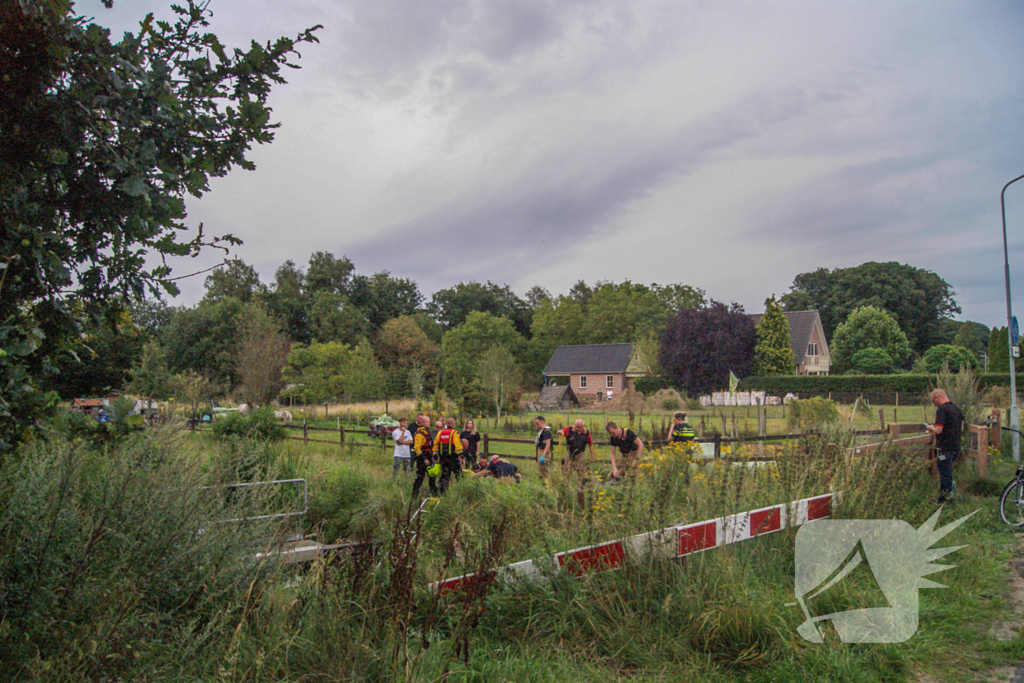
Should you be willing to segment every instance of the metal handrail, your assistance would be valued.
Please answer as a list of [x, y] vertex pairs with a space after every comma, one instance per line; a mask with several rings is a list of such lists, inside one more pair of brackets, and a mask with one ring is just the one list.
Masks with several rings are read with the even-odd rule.
[[296, 498], [302, 497], [302, 509], [298, 511], [235, 518], [217, 521], [220, 523], [230, 523], [303, 516], [309, 511], [307, 479], [301, 478], [295, 479], [275, 480], [263, 482], [246, 482], [222, 485], [212, 485], [203, 487], [199, 490], [222, 489], [228, 489], [285, 484], [298, 484]]

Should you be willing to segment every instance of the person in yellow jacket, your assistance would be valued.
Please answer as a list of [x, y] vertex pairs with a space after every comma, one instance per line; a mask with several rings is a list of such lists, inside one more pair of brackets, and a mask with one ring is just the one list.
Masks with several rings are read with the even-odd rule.
[[434, 439], [432, 452], [435, 458], [439, 459], [442, 469], [440, 477], [439, 490], [442, 495], [446, 492], [453, 473], [457, 478], [461, 478], [461, 455], [463, 448], [459, 433], [455, 428], [456, 423], [454, 418], [448, 418], [444, 428], [438, 431]]
[[[417, 496], [421, 487], [423, 480], [428, 474], [427, 470], [433, 463], [433, 437], [430, 432], [429, 426], [430, 422], [429, 417], [423, 414], [419, 414], [416, 421], [417, 427], [413, 437], [413, 455], [416, 465], [416, 478], [413, 485], [413, 497]], [[428, 477], [429, 489], [432, 497], [438, 496], [436, 477]]]

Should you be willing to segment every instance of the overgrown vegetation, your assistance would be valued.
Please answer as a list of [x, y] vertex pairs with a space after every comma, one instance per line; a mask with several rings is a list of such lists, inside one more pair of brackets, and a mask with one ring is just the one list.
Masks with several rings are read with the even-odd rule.
[[[491, 569], [499, 565], [683, 522], [696, 521], [834, 490], [844, 492], [835, 513], [840, 517], [899, 518], [918, 525], [933, 511], [934, 483], [915, 458], [836, 457], [854, 443], [852, 433], [833, 427], [798, 445], [741, 448], [737, 455], [774, 454], [775, 465], [698, 464], [676, 447], [650, 453], [632, 485], [603, 486], [595, 472], [580, 504], [575, 486], [556, 475], [550, 487], [528, 477], [520, 487], [487, 480], [462, 480], [434, 510], [420, 514], [408, 500], [408, 481], [392, 479], [388, 462], [354, 461], [311, 478], [312, 503], [308, 530], [320, 529], [323, 539], [369, 542], [331, 563], [320, 563], [298, 575], [248, 560], [275, 528], [214, 522], [281, 503], [270, 493], [241, 498], [209, 484], [321, 470], [323, 462], [296, 461], [249, 442], [190, 440], [159, 432], [134, 437], [102, 458], [65, 441], [40, 442], [0, 470], [3, 499], [0, 556], [3, 661], [2, 680], [180, 680], [275, 681], [319, 677], [344, 680], [596, 680], [628, 676], [637, 680], [792, 680], [800, 678], [906, 680], [921, 666], [933, 674], [1018, 658], [1024, 649], [1019, 639], [1001, 646], [979, 631], [998, 612], [1006, 535], [981, 515], [956, 532], [947, 545], [968, 544], [941, 579], [952, 586], [941, 594], [922, 593], [921, 635], [901, 645], [858, 648], [834, 643], [808, 647], [794, 631], [804, 616], [792, 606], [793, 530], [693, 556], [685, 562], [628, 560], [625, 569], [577, 579], [562, 573], [541, 584], [494, 584]], [[848, 609], [872, 597], [875, 587], [857, 578], [837, 588], [823, 608]], [[469, 590], [441, 597], [427, 587], [430, 581], [470, 573], [484, 577]], [[960, 473], [964, 495], [989, 495], [995, 488], [974, 482], [969, 466]], [[957, 507], [965, 513], [989, 502], [980, 497]], [[961, 643], [954, 657], [945, 645], [954, 637]]]

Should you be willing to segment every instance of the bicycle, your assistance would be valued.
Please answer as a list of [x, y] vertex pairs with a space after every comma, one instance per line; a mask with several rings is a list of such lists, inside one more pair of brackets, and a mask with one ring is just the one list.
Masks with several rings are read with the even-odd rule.
[[[1024, 526], [1024, 464], [1017, 469], [1014, 479], [1005, 486], [1000, 498], [1000, 515], [1005, 524], [1018, 527]], [[1002, 429], [1016, 433], [1024, 437], [1024, 433], [1008, 427], [1003, 426]]]

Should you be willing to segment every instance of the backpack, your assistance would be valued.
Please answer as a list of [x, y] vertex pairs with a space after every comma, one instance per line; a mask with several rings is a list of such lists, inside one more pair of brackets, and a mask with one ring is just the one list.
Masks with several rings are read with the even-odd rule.
[[586, 450], [588, 433], [585, 431], [581, 433], [577, 433], [574, 429], [571, 428], [566, 436], [566, 443], [570, 455], [575, 456], [581, 454]]
[[446, 456], [453, 456], [457, 455], [454, 443], [454, 438], [458, 435], [455, 430], [446, 428], [438, 433], [437, 437], [438, 443], [438, 454], [443, 457]]

